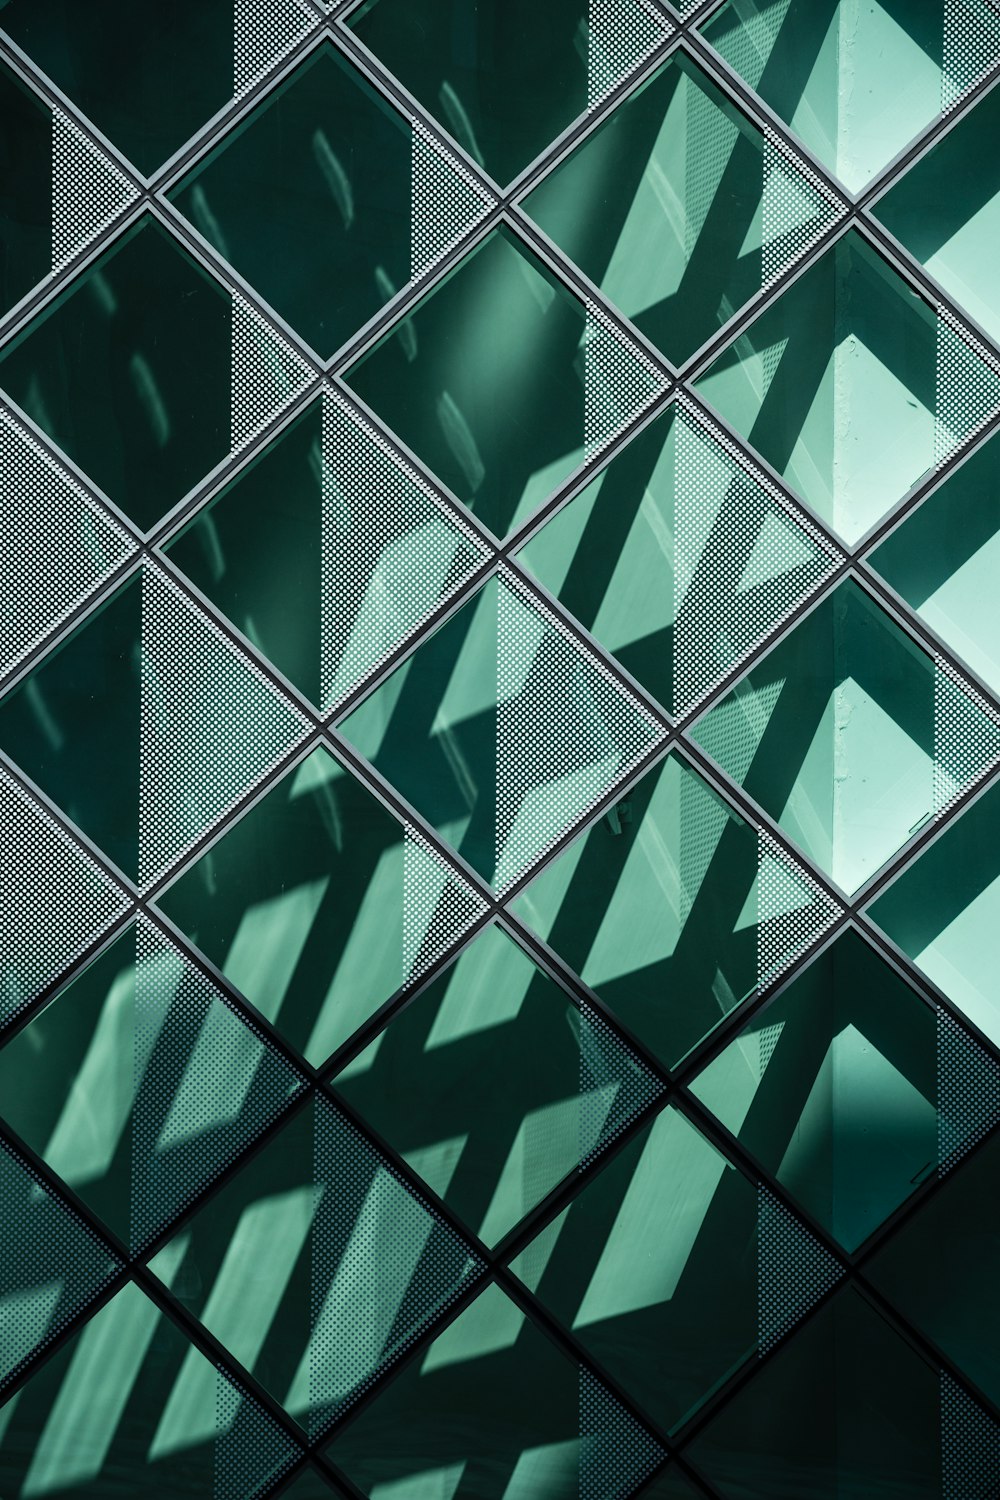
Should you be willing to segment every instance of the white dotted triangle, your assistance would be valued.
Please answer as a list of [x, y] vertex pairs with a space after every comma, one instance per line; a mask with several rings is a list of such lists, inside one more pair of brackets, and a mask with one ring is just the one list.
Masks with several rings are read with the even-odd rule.
[[844, 1275], [844, 1269], [834, 1255], [806, 1229], [773, 1193], [762, 1182], [758, 1187], [758, 1354], [761, 1358], [775, 1346]]
[[234, 454], [249, 443], [298, 397], [309, 384], [312, 374], [308, 365], [286, 340], [282, 338], [240, 294], [234, 291], [232, 297], [231, 447]]
[[52, 275], [58, 274], [138, 198], [138, 191], [123, 172], [58, 108], [53, 111], [52, 210]]
[[778, 844], [766, 831], [758, 830], [757, 920], [757, 968], [758, 990], [772, 983], [840, 919], [841, 908]]
[[270, 72], [317, 24], [317, 18], [305, 0], [234, 0], [234, 97], [239, 98]]
[[672, 31], [671, 24], [644, 0], [589, 0], [588, 21], [588, 110], [593, 110], [614, 87], [640, 66]]
[[412, 119], [411, 214], [411, 277], [414, 281], [424, 275], [446, 255], [464, 235], [489, 214], [495, 201], [458, 160], [434, 139], [420, 121]]
[[963, 329], [949, 309], [942, 305], [938, 309], [935, 382], [934, 439], [935, 460], [939, 468], [971, 440], [979, 429], [1000, 407], [1000, 367], [995, 359], [971, 333]]
[[1000, 717], [981, 695], [963, 681], [953, 666], [939, 654], [935, 658], [933, 800], [935, 820], [942, 818], [956, 800], [1000, 762]]

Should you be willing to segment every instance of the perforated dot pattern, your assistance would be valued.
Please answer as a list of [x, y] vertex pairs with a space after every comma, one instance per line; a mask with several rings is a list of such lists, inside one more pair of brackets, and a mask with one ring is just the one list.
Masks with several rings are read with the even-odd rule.
[[972, 686], [963, 681], [954, 667], [940, 655], [936, 655], [934, 682], [934, 734], [933, 807], [935, 820], [943, 818], [958, 799], [1000, 762], [1000, 716]]
[[188, 850], [205, 831], [270, 772], [308, 729], [308, 720], [277, 692], [257, 665], [246, 656], [204, 615], [158, 567], [147, 565], [142, 576], [142, 622], [139, 817], [139, 881], [144, 886]]
[[589, 0], [588, 23], [588, 111], [594, 110], [615, 87], [641, 66], [672, 31], [669, 22], [644, 0]]
[[596, 457], [622, 430], [656, 400], [666, 387], [652, 363], [638, 346], [631, 343], [596, 304], [588, 301], [584, 345], [584, 449], [588, 459]]
[[321, 484], [322, 536], [321, 707], [332, 712], [350, 692], [380, 669], [390, 655], [415, 634], [428, 616], [462, 586], [487, 553], [468, 526], [444, 507], [417, 472], [394, 456], [379, 433], [361, 416], [351, 411], [336, 392], [325, 392], [323, 400], [322, 472]]
[[276, 333], [256, 310], [235, 290], [232, 300], [231, 448], [235, 454], [261, 434], [307, 387], [312, 377], [308, 365], [286, 340]]
[[795, 1217], [767, 1186], [758, 1184], [758, 1356], [763, 1358], [842, 1277], [843, 1269], [837, 1260]]
[[489, 214], [494, 205], [493, 198], [458, 160], [432, 137], [423, 124], [415, 117], [411, 120], [412, 134], [411, 214], [411, 280], [417, 280], [441, 261], [469, 231]]
[[783, 140], [770, 127], [765, 127], [763, 154], [762, 234], [761, 286], [765, 291], [790, 267], [802, 259], [824, 234], [846, 211], [815, 172], [805, 163], [795, 158]]
[[286, 1473], [300, 1455], [300, 1451], [267, 1412], [217, 1367], [216, 1376], [216, 1436], [213, 1471], [212, 1500], [248, 1500], [266, 1493]]
[[580, 1431], [579, 1500], [626, 1500], [663, 1460], [667, 1453], [660, 1445], [617, 1400], [588, 1369], [581, 1367], [579, 1373], [579, 1425]]
[[405, 827], [404, 842], [403, 962], [404, 983], [413, 983], [425, 973], [486, 914], [486, 901], [470, 886], [466, 885], [432, 848], [420, 832], [408, 823]]
[[664, 1092], [664, 1086], [592, 1007], [582, 1003], [579, 1007], [579, 1019], [572, 1013], [580, 1051], [580, 1171], [584, 1170], [622, 1133], [637, 1116]]
[[282, 61], [305, 36], [318, 24], [316, 16], [305, 0], [234, 0], [234, 98], [240, 98]]
[[758, 830], [757, 925], [757, 977], [759, 990], [773, 983], [804, 952], [835, 924], [842, 913], [840, 908], [802, 867], [796, 866], [788, 855], [766, 831]]
[[944, 1175], [990, 1131], [1000, 1122], [1000, 1063], [982, 1048], [954, 1017], [939, 1006], [936, 1018], [936, 1043], [938, 1166], [940, 1175]]
[[496, 749], [496, 888], [502, 891], [544, 855], [611, 788], [626, 777], [640, 758], [663, 736], [654, 719], [598, 658], [573, 637], [560, 620], [527, 590], [506, 567], [498, 575], [498, 622]]
[[138, 198], [138, 192], [124, 172], [70, 119], [60, 109], [54, 109], [52, 120], [52, 276], [56, 275], [78, 256]]
[[1000, 407], [1000, 366], [978, 339], [961, 326], [949, 309], [939, 305], [937, 319], [934, 446], [935, 460], [939, 468], [970, 443], [980, 429]]
[[941, 93], [941, 110], [946, 115], [950, 114], [969, 91], [1000, 64], [1000, 14], [988, 0], [944, 0]]
[[995, 1500], [1000, 1491], [1000, 1427], [949, 1374], [942, 1372], [940, 1390], [942, 1475], [942, 1500]]

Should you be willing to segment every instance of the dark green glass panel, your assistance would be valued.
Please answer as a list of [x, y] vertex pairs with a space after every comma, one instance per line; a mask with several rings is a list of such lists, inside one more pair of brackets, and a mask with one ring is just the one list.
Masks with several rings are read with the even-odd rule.
[[763, 138], [692, 62], [683, 56], [670, 62], [623, 105], [525, 198], [525, 210], [628, 318], [677, 365], [684, 362], [762, 285]]
[[674, 1464], [670, 1464], [663, 1473], [656, 1478], [640, 1492], [641, 1500], [695, 1500], [702, 1492], [691, 1485]]
[[52, 261], [51, 204], [52, 118], [39, 99], [6, 67], [0, 68], [0, 218], [3, 224], [3, 237], [0, 246], [0, 311], [7, 311], [47, 275]]
[[691, 1085], [694, 1093], [804, 1208], [851, 1252], [935, 1169], [938, 1152], [936, 1027], [934, 1012], [856, 935], [850, 932], [824, 951], [783, 993], [759, 1011]]
[[222, 0], [173, 0], [169, 9], [138, 12], [131, 0], [101, 0], [99, 25], [91, 8], [71, 0], [7, 0], [1, 21], [6, 32], [142, 172], [149, 175], [232, 97], [234, 58], [233, 5]]
[[985, 67], [999, 28], [985, 5], [951, 6], [939, 0], [909, 0], [905, 7], [892, 0], [873, 0], [859, 7], [850, 0], [731, 0], [704, 27], [705, 38], [853, 193], [891, 161], [977, 75], [976, 55], [983, 52], [979, 67]]
[[696, 383], [699, 391], [846, 543], [853, 545], [931, 468], [940, 455], [941, 431], [935, 420], [938, 399], [937, 320], [932, 310], [853, 232], [839, 241], [750, 326]]
[[996, 981], [1000, 950], [1000, 788], [992, 787], [870, 906], [870, 913], [888, 935], [967, 1017], [994, 1042], [1000, 1044], [1000, 1003]]
[[[763, 981], [773, 977], [772, 964], [786, 962], [818, 931], [826, 915], [813, 917], [810, 892], [789, 864], [774, 880], [784, 897], [772, 910], [758, 883], [762, 863], [776, 859], [772, 850], [764, 858], [756, 830], [729, 808], [685, 762], [671, 756], [630, 790], [607, 815], [538, 876], [513, 903], [513, 910], [545, 939], [664, 1063], [672, 1067]], [[800, 931], [779, 937], [783, 909], [796, 913]], [[767, 925], [771, 957], [762, 957], [762, 923]]]
[[496, 232], [346, 375], [349, 384], [417, 455], [499, 537], [536, 508], [584, 459], [584, 356], [581, 347], [587, 327], [585, 308], [506, 232]]
[[758, 1333], [756, 1230], [758, 1209], [756, 1189], [675, 1109], [668, 1108], [577, 1195], [564, 1217], [541, 1236], [542, 1270], [532, 1260], [532, 1247], [523, 1253], [514, 1269], [536, 1281], [539, 1298], [657, 1422], [673, 1429], [699, 1406], [712, 1389], [756, 1350]]
[[597, 1155], [661, 1089], [658, 1082], [592, 1010], [581, 1011], [499, 927], [491, 926], [467, 948], [455, 965], [411, 1003], [336, 1079], [338, 1090], [487, 1244], [494, 1245], [566, 1177]]
[[[237, 1389], [135, 1285], [128, 1285], [47, 1362], [4, 1410], [0, 1425], [0, 1480], [6, 1493], [66, 1500], [83, 1495], [114, 1497], [141, 1494], [213, 1500], [222, 1494], [247, 1497], [265, 1492], [296, 1459], [299, 1451], [268, 1414]], [[179, 1260], [176, 1251], [163, 1273], [172, 1278]]]
[[526, 870], [662, 737], [652, 718], [506, 573], [502, 573], [423, 643], [417, 653], [342, 722], [342, 732], [482, 875], [502, 889]]
[[411, 132], [406, 122], [329, 46], [317, 53], [174, 189], [170, 196], [201, 233], [320, 355], [328, 356], [410, 280]]
[[615, 456], [605, 470], [536, 532], [518, 556], [552, 594], [674, 715], [684, 714], [833, 569], [833, 556], [740, 465], [687, 405], [676, 406], [653, 422]]
[[502, 184], [510, 180], [587, 106], [586, 5], [582, 0], [551, 0], [542, 14], [527, 0], [488, 1], [473, 8], [456, 0], [376, 0], [361, 7], [350, 20], [356, 35], [450, 132], [464, 149]]
[[[179, 1264], [174, 1290], [179, 1299], [312, 1434], [325, 1427], [422, 1335], [481, 1268], [461, 1240], [389, 1169], [373, 1146], [328, 1103], [317, 1099], [303, 1109], [239, 1171], [150, 1263], [158, 1275], [163, 1265]], [[204, 1382], [201, 1392], [189, 1387], [182, 1401], [194, 1411], [210, 1397]]]
[[848, 894], [882, 867], [932, 815], [942, 792], [935, 768], [950, 726], [943, 721], [935, 664], [850, 580], [814, 609], [695, 727], [695, 738]]
[[[323, 750], [317, 750], [267, 794], [159, 898], [159, 905], [240, 992], [314, 1064], [319, 1065], [402, 986], [416, 965], [420, 945], [447, 947], [456, 936], [465, 893], [425, 855], [406, 844], [404, 829], [372, 794]], [[409, 896], [413, 928], [404, 936], [403, 907]], [[429, 875], [439, 880], [428, 896], [420, 887]]]
[[0, 700], [0, 746], [123, 871], [134, 876], [138, 863], [141, 589], [135, 578], [92, 614], [12, 692]]
[[1000, 1201], [995, 1190], [1000, 1166], [1000, 1141], [993, 1140], [957, 1171], [878, 1253], [868, 1266], [874, 1285], [994, 1402], [1000, 1402], [1000, 1306], [993, 1292], [1000, 1241]]
[[738, 1394], [688, 1449], [690, 1458], [727, 1500], [755, 1500], [764, 1495], [775, 1500], [869, 1500], [882, 1499], [942, 1500], [938, 1372], [924, 1362], [853, 1289], [848, 1288], [823, 1309]]
[[570, 1500], [582, 1494], [597, 1500], [626, 1500], [665, 1455], [588, 1371], [575, 1366], [498, 1287], [490, 1286], [330, 1444], [329, 1455], [366, 1495], [382, 1500], [534, 1500]]
[[170, 1222], [280, 1111], [301, 1082], [288, 1065], [227, 1006], [216, 987], [148, 922], [115, 942], [0, 1051], [0, 1111], [17, 1132], [120, 1238], [137, 1248]]
[[331, 1494], [337, 1494], [315, 1468], [308, 1467], [288, 1487], [280, 1492], [290, 1500], [330, 1500]]
[[149, 528], [230, 452], [231, 305], [229, 296], [157, 225], [147, 220], [83, 275], [4, 352], [0, 365], [0, 385], [97, 485], [143, 529]]

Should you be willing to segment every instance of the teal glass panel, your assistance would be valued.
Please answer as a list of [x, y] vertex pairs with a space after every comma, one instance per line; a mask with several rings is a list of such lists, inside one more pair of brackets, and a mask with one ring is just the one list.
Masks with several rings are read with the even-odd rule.
[[[461, 1239], [418, 1198], [355, 1127], [324, 1099], [314, 1099], [240, 1169], [150, 1264], [157, 1275], [176, 1265], [175, 1295], [314, 1437], [334, 1420], [426, 1331], [483, 1268]], [[187, 1382], [181, 1374], [164, 1409], [164, 1426], [209, 1420], [211, 1387], [203, 1374]]]
[[0, 363], [0, 385], [85, 474], [145, 531], [227, 456], [230, 446], [231, 299], [159, 225], [147, 220], [97, 262], [5, 348]]
[[[228, 1004], [223, 994], [146, 918], [122, 936], [0, 1050], [0, 1112], [19, 1135], [119, 1236], [136, 1250], [167, 1225], [279, 1114], [302, 1083], [293, 1070]], [[45, 1086], [26, 1089], [22, 1081], [31, 1075]]]
[[631, 441], [591, 483], [552, 516], [519, 553], [519, 559], [672, 715], [685, 714], [834, 569], [833, 549], [781, 504], [759, 478], [749, 472], [687, 403], [678, 402]]
[[169, 10], [138, 14], [130, 0], [102, 0], [101, 24], [95, 27], [92, 13], [72, 0], [6, 0], [2, 21], [4, 30], [143, 173], [149, 174], [175, 152], [200, 126], [227, 103], [233, 94], [234, 52], [233, 6], [214, 0], [176, 0]]
[[464, 951], [456, 963], [416, 998], [336, 1079], [336, 1088], [483, 1241], [493, 1246], [562, 1181], [592, 1162], [630, 1121], [662, 1091], [660, 1083], [591, 1008], [579, 1009], [503, 930], [491, 925]]
[[854, 1289], [843, 1290], [735, 1397], [688, 1449], [690, 1458], [726, 1500], [747, 1500], [755, 1494], [835, 1500], [841, 1495], [873, 1496], [904, 1494], [917, 1500], [939, 1500], [943, 1492], [940, 1446], [939, 1377]]
[[994, 1044], [1000, 1044], [1000, 998], [997, 994], [996, 975], [1000, 952], [1000, 788], [992, 787], [873, 902], [869, 913], [899, 947]]
[[732, 810], [685, 761], [672, 755], [629, 790], [607, 815], [536, 877], [514, 901], [512, 910], [537, 932], [615, 1012], [640, 1042], [672, 1067], [717, 1026], [733, 1008], [775, 978], [836, 916], [801, 871]]
[[639, 352], [627, 348], [508, 231], [495, 231], [345, 376], [348, 384], [416, 455], [498, 537], [522, 522], [592, 453], [658, 393], [657, 379]]
[[332, 47], [323, 47], [171, 191], [171, 198], [199, 231], [311, 346], [326, 358], [410, 279], [411, 129]]
[[850, 579], [805, 617], [695, 728], [695, 738], [847, 893], [853, 893], [906, 844], [909, 838], [976, 778], [988, 762], [993, 728], [984, 707], [969, 696], [958, 680], [925, 653]]
[[[675, 1429], [700, 1405], [711, 1390], [756, 1351], [758, 1335], [756, 1240], [758, 1206], [755, 1188], [676, 1109], [668, 1108], [577, 1195], [552, 1235], [554, 1242], [539, 1278], [537, 1292], [542, 1301], [657, 1423]], [[529, 1249], [515, 1268], [535, 1276]]]
[[759, 1010], [691, 1084], [692, 1091], [819, 1224], [853, 1252], [936, 1168], [938, 1153], [938, 1057], [935, 1012], [855, 934], [848, 933], [823, 952], [779, 996]]
[[938, 0], [911, 0], [905, 7], [883, 0], [857, 6], [850, 0], [730, 0], [704, 27], [705, 38], [852, 193], [859, 191], [966, 89], [987, 68], [1000, 40], [1000, 22], [990, 6], [976, 2], [953, 6]]
[[[973, 383], [977, 361], [961, 341], [854, 231], [830, 249], [741, 335], [696, 384], [698, 390], [845, 542], [853, 546], [974, 426], [979, 417], [957, 420], [949, 408], [947, 359], [953, 356]], [[996, 380], [979, 362], [984, 384]]]
[[158, 905], [235, 987], [315, 1065], [321, 1064], [410, 979], [455, 941], [480, 912], [474, 897], [363, 786], [323, 749], [318, 749], [274, 787], [159, 898]]
[[51, 194], [52, 121], [48, 110], [7, 67], [0, 68], [0, 213], [4, 225], [3, 254], [0, 258], [0, 312], [6, 312], [46, 276], [52, 263]]
[[834, 209], [803, 173], [754, 127], [689, 58], [680, 53], [622, 105], [523, 200], [527, 212], [604, 293], [673, 363], [681, 365], [833, 220]]
[[421, 1358], [413, 1363], [329, 1445], [329, 1455], [365, 1495], [377, 1500], [512, 1500], [516, 1497], [593, 1495], [594, 1500], [625, 1500], [664, 1457], [663, 1451], [589, 1371], [576, 1365], [497, 1287], [491, 1285], [431, 1343]]
[[503, 570], [420, 646], [419, 650], [342, 722], [341, 731], [479, 872], [501, 890], [519, 878], [662, 738], [662, 731], [642, 706], [510, 572]]
[[[4, 1410], [0, 1433], [0, 1480], [10, 1494], [49, 1496], [136, 1494], [181, 1495], [210, 1500], [222, 1494], [248, 1496], [266, 1492], [296, 1460], [300, 1450], [263, 1408], [233, 1384], [138, 1287], [128, 1284], [48, 1361]], [[165, 1270], [176, 1271], [177, 1255]]]

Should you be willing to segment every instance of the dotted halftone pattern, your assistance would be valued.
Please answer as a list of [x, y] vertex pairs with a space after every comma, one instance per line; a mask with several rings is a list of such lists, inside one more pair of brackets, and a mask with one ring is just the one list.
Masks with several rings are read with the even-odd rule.
[[845, 1274], [840, 1262], [796, 1218], [764, 1183], [758, 1184], [758, 1357], [764, 1357]]
[[942, 1371], [940, 1389], [942, 1478], [941, 1500], [995, 1500], [1000, 1491], [1000, 1425], [950, 1376]]
[[105, 873], [84, 848], [76, 842], [0, 768], [0, 930], [4, 935], [0, 955], [0, 1024], [7, 1024], [50, 986], [130, 908], [130, 899]]
[[673, 31], [669, 21], [646, 0], [589, 0], [587, 64], [588, 72], [588, 112], [594, 110], [611, 91], [641, 65]]
[[11, 415], [0, 409], [0, 470], [4, 508], [3, 544], [0, 548], [0, 677], [12, 670], [138, 550], [126, 532], [110, 514], [100, 507]]
[[308, 1348], [309, 1431], [313, 1437], [337, 1418], [425, 1333], [485, 1267], [483, 1262], [382, 1157], [372, 1142], [330, 1103], [318, 1098], [315, 1107], [315, 1169], [316, 1203], [311, 1245], [311, 1336]]
[[318, 17], [305, 0], [234, 0], [234, 97], [238, 99], [262, 79], [288, 55], [296, 45], [318, 25]]
[[664, 1093], [665, 1086], [591, 1006], [581, 1003], [570, 1014], [570, 1021], [576, 1034], [580, 1056], [580, 1170], [584, 1170], [629, 1126], [636, 1116]]
[[654, 365], [639, 347], [628, 340], [595, 303], [588, 301], [583, 347], [584, 365], [584, 449], [587, 460], [595, 457], [631, 422], [656, 400], [667, 388]]
[[953, 1168], [980, 1140], [1000, 1122], [1000, 1062], [983, 1048], [947, 1011], [939, 1007], [936, 1014], [936, 1059], [938, 1170], [942, 1176]]
[[587, 1368], [579, 1369], [579, 1500], [626, 1500], [666, 1457], [666, 1451], [619, 1402]]
[[63, 1331], [67, 1324], [104, 1289], [121, 1268], [115, 1257], [72, 1210], [53, 1196], [29, 1166], [0, 1143], [0, 1391], [11, 1382], [30, 1359]]
[[964, 328], [945, 306], [937, 308], [934, 425], [934, 452], [936, 465], [940, 467], [966, 446], [981, 428], [1000, 408], [1000, 365], [973, 334]]
[[266, 1493], [282, 1477], [301, 1455], [301, 1451], [269, 1414], [218, 1368], [216, 1374], [216, 1438], [213, 1455], [212, 1500], [247, 1500]]
[[138, 198], [138, 192], [124, 172], [98, 148], [70, 118], [57, 108], [52, 116], [52, 276], [57, 275], [105, 230]]
[[763, 154], [761, 285], [766, 291], [790, 267], [803, 258], [826, 232], [847, 212], [816, 173], [794, 156], [781, 138], [770, 127], [765, 127]]
[[1000, 716], [972, 686], [965, 683], [951, 664], [936, 654], [934, 680], [934, 723], [933, 810], [936, 821], [942, 819], [959, 798], [1000, 762]]
[[313, 376], [309, 366], [287, 341], [277, 334], [240, 293], [232, 291], [231, 448], [235, 454], [256, 438], [307, 388]]
[[212, 620], [200, 611], [160, 568], [145, 565], [142, 578], [142, 639], [140, 680], [139, 883], [145, 886], [189, 850], [201, 835], [270, 772], [309, 729], [308, 721], [268, 680], [258, 666], [229, 640]]
[[488, 912], [487, 904], [478, 892], [461, 880], [414, 826], [406, 823], [404, 835], [403, 874], [403, 966], [404, 984], [412, 984], [428, 971], [447, 950], [461, 939]]
[[968, 91], [1000, 65], [1000, 11], [988, 0], [944, 0], [941, 93], [941, 110], [946, 115], [952, 112]]
[[501, 892], [539, 860], [605, 795], [626, 777], [643, 755], [664, 736], [640, 702], [613, 676], [602, 660], [576, 640], [557, 616], [535, 599], [508, 568], [498, 574], [496, 758], [496, 889]]
[[353, 412], [338, 393], [327, 391], [323, 398], [321, 492], [321, 708], [333, 712], [347, 695], [375, 673], [390, 655], [417, 632], [423, 622], [464, 584], [487, 554], [470, 528], [444, 507], [416, 471], [395, 457], [380, 434], [361, 416]]
[[133, 1068], [131, 1250], [136, 1254], [165, 1227], [276, 1118], [304, 1082], [279, 1052], [233, 1008], [224, 994], [146, 917], [140, 916], [136, 925], [134, 1064]]
[[841, 908], [803, 868], [797, 865], [769, 834], [761, 829], [758, 834], [757, 915], [757, 974], [758, 990], [774, 983], [802, 954], [832, 928], [842, 914]]
[[471, 229], [488, 215], [496, 201], [457, 159], [436, 142], [422, 123], [414, 117], [411, 121], [412, 134], [411, 175], [411, 279], [415, 281], [432, 269]]

